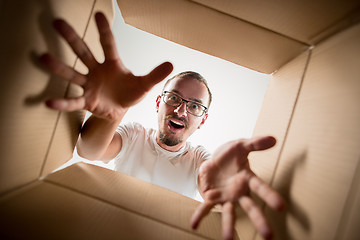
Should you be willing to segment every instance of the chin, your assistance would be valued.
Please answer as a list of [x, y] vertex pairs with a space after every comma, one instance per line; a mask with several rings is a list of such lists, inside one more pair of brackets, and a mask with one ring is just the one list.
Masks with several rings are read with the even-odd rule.
[[179, 138], [177, 138], [169, 137], [168, 135], [161, 132], [160, 133], [160, 141], [164, 144], [171, 147], [181, 143], [183, 142], [183, 139]]

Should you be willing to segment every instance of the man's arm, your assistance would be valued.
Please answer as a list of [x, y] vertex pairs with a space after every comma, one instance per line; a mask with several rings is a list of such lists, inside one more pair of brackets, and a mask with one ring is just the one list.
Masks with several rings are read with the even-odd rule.
[[122, 140], [120, 135], [116, 133], [116, 129], [120, 123], [121, 119], [116, 121], [112, 121], [96, 117], [97, 116], [91, 116], [85, 123], [81, 130], [81, 134], [77, 143], [77, 151], [80, 156], [89, 160], [109, 160], [114, 158], [120, 151], [122, 147]]
[[134, 76], [124, 65], [118, 55], [114, 38], [107, 20], [102, 13], [97, 13], [95, 17], [100, 36], [100, 41], [104, 52], [105, 58], [103, 63], [97, 62], [95, 58], [84, 41], [80, 38], [69, 24], [62, 20], [58, 20], [54, 21], [54, 27], [59, 33], [68, 43], [79, 58], [88, 68], [88, 74], [84, 75], [80, 73], [48, 54], [41, 55], [40, 60], [52, 73], [80, 86], [84, 89], [83, 95], [77, 98], [59, 99], [52, 99], [47, 101], [48, 106], [56, 110], [66, 111], [85, 110], [92, 112], [92, 115], [82, 128], [80, 138], [78, 142], [77, 147], [80, 156], [89, 159], [96, 159], [103, 160], [110, 159], [116, 155], [121, 149], [122, 144], [120, 135], [116, 133], [116, 129], [129, 108], [139, 102], [153, 86], [164, 79], [173, 69], [171, 63], [166, 62], [158, 66], [147, 75], [143, 76]]

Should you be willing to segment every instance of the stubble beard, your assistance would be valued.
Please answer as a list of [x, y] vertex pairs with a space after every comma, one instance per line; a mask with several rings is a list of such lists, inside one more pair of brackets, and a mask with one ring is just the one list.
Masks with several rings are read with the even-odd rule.
[[[183, 140], [182, 138], [178, 138], [174, 136], [172, 136], [174, 133], [170, 131], [170, 133], [165, 133], [165, 132], [160, 130], [160, 134], [159, 138], [162, 143], [166, 145], [171, 147], [183, 142]], [[166, 124], [168, 120], [168, 119], [173, 118], [179, 119], [179, 120], [183, 121], [185, 125], [185, 129], [189, 128], [188, 127], [188, 124], [185, 118], [180, 118], [175, 115], [169, 115], [165, 117]]]
[[182, 142], [183, 142], [183, 140], [179, 138], [172, 138], [168, 136], [170, 135], [164, 134], [161, 130], [160, 133], [160, 141], [164, 144], [171, 147], [172, 146], [174, 146]]

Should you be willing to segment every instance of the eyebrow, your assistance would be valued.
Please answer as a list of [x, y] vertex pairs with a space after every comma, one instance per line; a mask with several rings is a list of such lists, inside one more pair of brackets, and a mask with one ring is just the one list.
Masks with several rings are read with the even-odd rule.
[[[189, 98], [189, 100], [200, 103], [200, 104], [204, 104], [203, 103], [200, 99], [196, 98]], [[183, 95], [179, 92], [180, 91], [175, 90], [170, 90], [173, 92], [181, 96]]]

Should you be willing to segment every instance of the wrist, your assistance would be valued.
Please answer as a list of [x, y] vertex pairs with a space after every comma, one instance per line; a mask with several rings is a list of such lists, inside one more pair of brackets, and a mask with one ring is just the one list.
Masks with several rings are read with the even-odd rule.
[[127, 112], [129, 108], [125, 108], [121, 107], [122, 108], [117, 108], [117, 109], [112, 111], [106, 112], [101, 113], [101, 114], [94, 113], [93, 112], [91, 117], [94, 118], [98, 119], [98, 120], [111, 125], [112, 124], [120, 124], [124, 116]]

